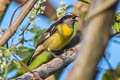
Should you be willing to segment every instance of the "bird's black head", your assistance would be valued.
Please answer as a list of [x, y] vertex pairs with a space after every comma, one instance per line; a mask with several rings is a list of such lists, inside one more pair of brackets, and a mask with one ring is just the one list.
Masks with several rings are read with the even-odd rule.
[[79, 17], [72, 13], [66, 13], [60, 20], [61, 22], [67, 24], [71, 27], [73, 27], [74, 23], [77, 21], [76, 18], [77, 17]]

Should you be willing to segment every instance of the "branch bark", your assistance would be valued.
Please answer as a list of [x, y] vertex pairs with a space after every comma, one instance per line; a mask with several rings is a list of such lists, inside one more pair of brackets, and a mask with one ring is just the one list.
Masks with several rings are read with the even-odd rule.
[[17, 2], [20, 3], [24, 2], [24, 0], [23, 0], [12, 0]]
[[83, 28], [84, 18], [83, 17], [83, 13], [85, 16], [88, 11], [90, 4], [83, 3], [81, 0], [79, 1], [77, 1], [77, 3], [74, 8], [73, 13], [79, 16], [80, 16], [78, 21], [79, 23], [78, 31], [82, 32]]
[[10, 0], [0, 0], [0, 22], [2, 18], [7, 7], [7, 6], [10, 2]]
[[[95, 80], [95, 77], [97, 69], [97, 65], [99, 62], [99, 61], [104, 54], [104, 51], [106, 46], [109, 39], [111, 28], [113, 22], [115, 10], [115, 8], [117, 4], [117, 0], [94, 0], [93, 4], [92, 5], [88, 14], [88, 18], [87, 23], [85, 26], [83, 33], [83, 37], [81, 45], [81, 48], [79, 49], [79, 53], [76, 59], [75, 63], [76, 63], [72, 71], [71, 72], [71, 76], [70, 74], [67, 80]], [[110, 3], [108, 2], [112, 2], [109, 6], [105, 3]], [[103, 11], [102, 9], [103, 7]], [[105, 7], [106, 6], [108, 7]]]
[[46, 7], [45, 12], [44, 14], [46, 14], [44, 15], [50, 19], [55, 18], [52, 20], [56, 20], [57, 19], [56, 12], [56, 8], [47, 0], [45, 4]]
[[13, 21], [13, 25], [12, 23], [11, 26], [9, 28], [0, 39], [0, 46], [3, 46], [14, 34], [21, 23], [29, 12], [33, 6], [35, 4], [36, 0], [28, 0], [28, 1], [24, 6], [21, 12], [14, 22]]

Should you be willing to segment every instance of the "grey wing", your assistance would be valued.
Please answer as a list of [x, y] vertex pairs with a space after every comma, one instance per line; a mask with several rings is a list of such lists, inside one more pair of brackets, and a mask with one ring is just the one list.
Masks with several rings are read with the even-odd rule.
[[56, 32], [57, 28], [58, 25], [61, 24], [58, 20], [57, 22], [53, 23], [47, 30], [41, 37], [39, 40], [39, 41], [36, 46], [36, 48], [46, 40], [52, 35]]

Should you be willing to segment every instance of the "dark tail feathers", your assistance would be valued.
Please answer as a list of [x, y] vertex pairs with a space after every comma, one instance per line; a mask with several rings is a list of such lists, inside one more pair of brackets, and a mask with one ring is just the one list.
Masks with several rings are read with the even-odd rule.
[[[30, 58], [27, 63], [27, 66], [29, 66], [33, 60], [38, 54], [37, 52], [34, 52]], [[41, 50], [41, 52], [42, 52], [42, 51]]]
[[27, 63], [27, 66], [29, 66], [33, 60], [32, 56], [31, 56]]

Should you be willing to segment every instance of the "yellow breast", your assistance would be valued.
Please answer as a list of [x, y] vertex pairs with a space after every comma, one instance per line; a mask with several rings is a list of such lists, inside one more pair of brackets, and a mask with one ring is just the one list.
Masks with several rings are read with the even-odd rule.
[[54, 34], [48, 39], [44, 42], [44, 46], [50, 49], [51, 51], [55, 51], [60, 49], [64, 47], [65, 46], [72, 35], [73, 31], [71, 27], [70, 27], [66, 24], [62, 24], [58, 26], [57, 29], [56, 33]]
[[57, 27], [58, 31], [58, 33], [64, 37], [64, 38], [68, 38], [70, 35], [71, 37], [71, 35], [73, 31], [71, 27], [70, 27], [66, 24], [62, 24]]

